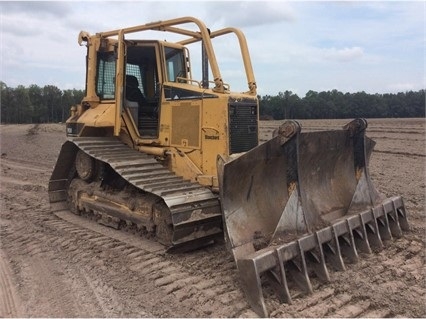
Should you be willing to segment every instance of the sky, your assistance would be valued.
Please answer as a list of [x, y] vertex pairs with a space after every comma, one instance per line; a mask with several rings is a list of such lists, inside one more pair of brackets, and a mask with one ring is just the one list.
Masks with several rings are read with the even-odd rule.
[[[319, 91], [338, 90], [342, 92], [393, 93], [425, 89], [425, 61], [426, 5], [424, 1], [302, 1], [158, 1], [41, 1], [22, 1], [0, 2], [0, 80], [10, 87], [37, 85], [54, 85], [61, 89], [84, 89], [86, 48], [78, 46], [77, 37], [81, 29], [92, 34], [156, 21], [188, 16], [193, 16], [203, 21], [212, 31], [226, 27], [237, 27], [246, 35], [259, 95], [274, 95], [288, 90], [302, 97], [310, 90]], [[233, 91], [246, 91], [247, 87], [236, 38], [228, 37], [217, 42], [215, 50], [223, 81], [229, 84]], [[163, 39], [165, 33], [148, 35]], [[193, 58], [199, 55], [198, 51], [190, 54]], [[194, 74], [194, 78], [201, 80], [201, 75]]]

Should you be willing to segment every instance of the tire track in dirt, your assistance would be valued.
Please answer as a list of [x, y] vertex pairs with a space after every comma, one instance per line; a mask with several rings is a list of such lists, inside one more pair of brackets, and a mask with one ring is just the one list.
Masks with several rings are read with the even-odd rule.
[[21, 317], [21, 309], [19, 297], [17, 296], [14, 283], [11, 282], [13, 277], [8, 265], [5, 263], [6, 257], [0, 249], [0, 304], [0, 317], [4, 318], [9, 317]]
[[394, 155], [403, 155], [409, 157], [426, 157], [426, 154], [414, 153], [403, 152], [393, 151], [378, 150], [374, 150], [374, 153], [380, 153]]
[[[102, 245], [101, 250], [108, 249], [110, 252], [109, 259], [113, 253], [119, 254], [124, 259], [128, 258], [127, 265], [128, 270], [135, 272], [137, 277], [143, 277], [152, 284], [154, 289], [160, 289], [165, 292], [164, 296], [171, 295], [172, 298], [177, 298], [178, 302], [182, 303], [186, 302], [190, 304], [196, 303], [201, 305], [209, 298], [214, 296], [222, 302], [216, 308], [223, 308], [223, 304], [229, 308], [230, 301], [236, 298], [244, 300], [242, 294], [235, 285], [234, 278], [228, 280], [229, 284], [224, 285], [214, 279], [207, 279], [204, 273], [212, 272], [212, 268], [205, 265], [205, 260], [198, 263], [204, 263], [202, 270], [199, 264], [193, 262], [195, 257], [192, 255], [187, 256], [181, 255], [170, 255], [164, 254], [163, 249], [151, 252], [145, 250], [139, 247], [134, 246], [126, 240], [122, 242], [124, 234], [114, 231], [118, 233], [115, 237], [122, 237], [118, 239], [103, 240], [99, 235], [95, 238], [89, 238], [89, 240]], [[217, 274], [212, 277], [220, 277], [229, 276], [231, 271], [234, 276], [235, 270], [234, 266], [230, 267], [229, 263], [216, 269]], [[236, 312], [249, 308], [245, 302], [244, 305], [232, 311]], [[214, 260], [217, 254], [212, 247], [210, 255]], [[104, 226], [95, 225], [106, 230]], [[239, 296], [230, 299], [230, 296]], [[211, 303], [209, 307], [215, 307]], [[143, 239], [138, 239], [141, 241], [147, 241]]]
[[[21, 177], [30, 172], [45, 174], [45, 170], [30, 165], [26, 171], [25, 164], [19, 166], [19, 170], [8, 175], [7, 182], [2, 185], [9, 188], [9, 196], [2, 196], [2, 212], [6, 210], [8, 214], [2, 214], [2, 217], [14, 217], [6, 219], [6, 223], [2, 222], [2, 249], [11, 252], [15, 256], [20, 257], [20, 281], [23, 286], [30, 285], [31, 291], [21, 290], [21, 294], [25, 296], [27, 305], [35, 306], [40, 302], [36, 299], [42, 297], [41, 303], [49, 303], [47, 314], [39, 307], [28, 309], [30, 316], [44, 316], [48, 315], [59, 316], [85, 315], [110, 316], [115, 314], [108, 309], [112, 306], [118, 309], [120, 302], [112, 302], [108, 289], [96, 280], [92, 282], [83, 267], [71, 267], [71, 272], [64, 276], [54, 276], [55, 280], [51, 281], [48, 275], [57, 272], [60, 267], [57, 261], [61, 264], [66, 260], [63, 256], [62, 246], [55, 247], [55, 240], [62, 237], [55, 238], [46, 226], [45, 221], [55, 216], [48, 213], [49, 209], [47, 202], [46, 187], [34, 189], [33, 181], [22, 181]], [[99, 297], [101, 293], [108, 297], [104, 301]], [[56, 300], [58, 296], [61, 296], [58, 304]], [[85, 292], [79, 293], [82, 286]], [[96, 296], [97, 302], [90, 295]], [[81, 308], [80, 303], [87, 306]], [[72, 296], [65, 297], [73, 294], [76, 300]], [[58, 253], [52, 255], [52, 251]], [[68, 291], [71, 287], [77, 287]], [[48, 180], [45, 175], [43, 179]]]
[[[27, 305], [34, 305], [39, 302], [37, 299], [40, 295], [43, 296], [42, 302], [49, 302], [49, 310], [54, 313], [44, 313], [42, 309], [28, 309], [30, 316], [65, 316], [75, 314], [79, 314], [83, 316], [85, 312], [79, 312], [77, 308], [79, 307], [79, 298], [71, 297], [69, 293], [68, 288], [75, 286], [81, 287], [82, 277], [86, 282], [85, 287], [84, 300], [89, 295], [97, 296], [96, 292], [96, 288], [99, 284], [94, 286], [91, 281], [85, 274], [86, 263], [83, 267], [70, 267], [68, 263], [72, 264], [79, 260], [83, 261], [76, 252], [71, 245], [67, 246], [56, 245], [55, 238], [25, 224], [21, 224], [14, 227], [9, 227], [2, 232], [3, 248], [4, 250], [13, 252], [15, 256], [22, 258], [21, 263], [22, 282], [24, 287], [31, 282], [35, 282], [36, 285], [31, 284], [32, 291], [28, 292], [25, 290], [21, 292], [26, 298]], [[97, 304], [100, 308], [95, 314], [106, 316], [113, 314], [101, 309], [112, 303], [110, 299], [107, 303], [101, 303], [98, 299], [98, 302], [90, 301], [90, 308], [95, 309]], [[63, 267], [64, 261], [68, 264], [65, 267], [72, 271], [65, 276], [57, 276]], [[65, 251], [64, 247], [70, 247], [68, 258], [62, 258]], [[54, 281], [49, 280], [50, 274], [56, 274]], [[60, 302], [56, 301], [56, 295], [61, 296]], [[30, 217], [28, 221], [34, 221]], [[74, 295], [74, 290], [70, 293]], [[103, 286], [101, 290], [105, 290]]]

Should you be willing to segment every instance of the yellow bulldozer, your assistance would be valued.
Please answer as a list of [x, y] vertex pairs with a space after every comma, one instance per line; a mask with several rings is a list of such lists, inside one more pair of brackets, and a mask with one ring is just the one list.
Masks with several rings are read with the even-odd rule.
[[[409, 227], [402, 197], [386, 198], [375, 189], [369, 176], [368, 163], [375, 143], [365, 135], [367, 123], [364, 119], [355, 119], [342, 128], [330, 131], [303, 132], [298, 121], [285, 121], [270, 140], [259, 145], [259, 107], [256, 84], [245, 36], [238, 28], [227, 28], [211, 32], [202, 21], [191, 16], [93, 34], [81, 30], [77, 43], [87, 46], [86, 67], [86, 92], [81, 104], [71, 107], [71, 114], [66, 123], [67, 141], [63, 144], [49, 183], [49, 197], [52, 211], [67, 210], [82, 215], [87, 215], [101, 223], [118, 229], [130, 228], [163, 244], [168, 251], [188, 251], [202, 247], [219, 238], [224, 238], [227, 247], [234, 258], [240, 275], [242, 288], [252, 309], [261, 316], [268, 316], [262, 289], [266, 280], [282, 302], [291, 302], [293, 287], [312, 292], [311, 275], [323, 281], [329, 280], [328, 265], [338, 270], [345, 270], [345, 262], [356, 262], [359, 253], [382, 248], [382, 241], [399, 235]], [[232, 92], [229, 84], [223, 81], [212, 42], [229, 35], [236, 41], [248, 85], [247, 92]], [[189, 48], [200, 47], [192, 55], [197, 58], [199, 75], [195, 76]], [[150, 40], [147, 35], [168, 33], [173, 40]]]

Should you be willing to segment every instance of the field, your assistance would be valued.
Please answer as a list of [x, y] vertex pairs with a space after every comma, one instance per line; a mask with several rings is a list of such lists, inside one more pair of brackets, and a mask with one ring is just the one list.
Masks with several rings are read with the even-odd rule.
[[[65, 214], [60, 216], [50, 213], [47, 192], [47, 184], [61, 145], [65, 140], [64, 126], [60, 124], [38, 125], [0, 125], [1, 160], [0, 253], [0, 317], [255, 317], [242, 293], [235, 264], [223, 244], [219, 243], [193, 253], [174, 255], [164, 254], [157, 244], [124, 232], [113, 230], [73, 215]], [[346, 272], [331, 272], [331, 282], [324, 284], [315, 283], [314, 294], [295, 298], [292, 304], [281, 304], [273, 294], [266, 291], [266, 301], [272, 317], [426, 317], [426, 282], [425, 251], [426, 231], [425, 208], [425, 119], [376, 119], [369, 121], [367, 134], [377, 142], [370, 164], [370, 172], [374, 183], [379, 191], [389, 196], [400, 195], [404, 197], [411, 229], [401, 238], [385, 241], [385, 250], [368, 255], [362, 253], [360, 262], [348, 265]], [[305, 131], [340, 127], [346, 120], [323, 120], [319, 121], [300, 121]], [[261, 140], [268, 140], [280, 121], [262, 121], [261, 126]]]

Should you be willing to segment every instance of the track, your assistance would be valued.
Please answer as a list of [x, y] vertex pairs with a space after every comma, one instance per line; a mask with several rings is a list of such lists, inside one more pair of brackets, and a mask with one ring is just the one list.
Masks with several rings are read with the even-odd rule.
[[[99, 198], [84, 202], [78, 199], [80, 191], [90, 186], [88, 193], [99, 192], [98, 196], [107, 199], [108, 194], [102, 191], [98, 185], [92, 186], [81, 181], [77, 184], [74, 201], [80, 202], [77, 206], [87, 206], [86, 209], [92, 211], [108, 209], [110, 214], [127, 223], [133, 223], [134, 227], [142, 225], [151, 229], [156, 222], [157, 234], [160, 221], [156, 221], [156, 215], [165, 214], [160, 219], [165, 220], [171, 219], [169, 223], [160, 228], [160, 235], [167, 237], [164, 242], [173, 244], [173, 248], [190, 244], [196, 247], [202, 245], [221, 234], [222, 223], [219, 199], [210, 189], [177, 176], [161, 165], [152, 155], [144, 154], [132, 149], [117, 139], [113, 138], [74, 138], [63, 145], [49, 184], [49, 198], [54, 210], [67, 208], [68, 188], [72, 188], [68, 179], [72, 170], [74, 159], [82, 151], [102, 165], [111, 167], [115, 172], [106, 174], [105, 178], [116, 180], [118, 176], [133, 188], [143, 192], [143, 194], [126, 193], [121, 200], [122, 205], [126, 205], [130, 198], [134, 199], [133, 207], [115, 209], [108, 201], [99, 209]], [[162, 200], [165, 204], [160, 208], [156, 209], [156, 203]], [[172, 235], [162, 235], [170, 231]], [[110, 199], [115, 203], [116, 199]], [[88, 199], [92, 197], [87, 194]], [[147, 210], [148, 205], [152, 206]]]
[[[33, 126], [15, 127], [1, 127], [2, 148], [1, 171], [1, 210], [0, 221], [2, 262], [0, 266], [0, 305], [8, 305], [4, 316], [73, 317], [222, 317], [255, 316], [246, 303], [239, 286], [238, 275], [233, 261], [222, 244], [217, 244], [189, 254], [165, 254], [157, 244], [124, 232], [117, 231], [65, 212], [50, 214], [47, 193], [47, 183], [63, 138], [62, 131], [43, 126], [26, 135]], [[414, 148], [399, 146], [399, 151], [406, 154], [395, 157], [388, 153], [374, 153], [371, 172], [376, 185], [388, 195], [402, 194], [405, 198], [413, 230], [400, 239], [386, 243], [386, 249], [378, 253], [362, 256], [358, 264], [349, 265], [346, 272], [331, 272], [331, 283], [323, 285], [316, 282], [313, 295], [296, 297], [292, 305], [280, 304], [273, 294], [265, 292], [266, 301], [272, 317], [426, 317], [425, 300], [424, 179], [424, 159], [409, 155], [416, 152], [422, 154], [422, 134], [409, 134], [419, 141]], [[376, 148], [382, 147], [381, 137]], [[390, 132], [394, 129], [385, 125]]]

